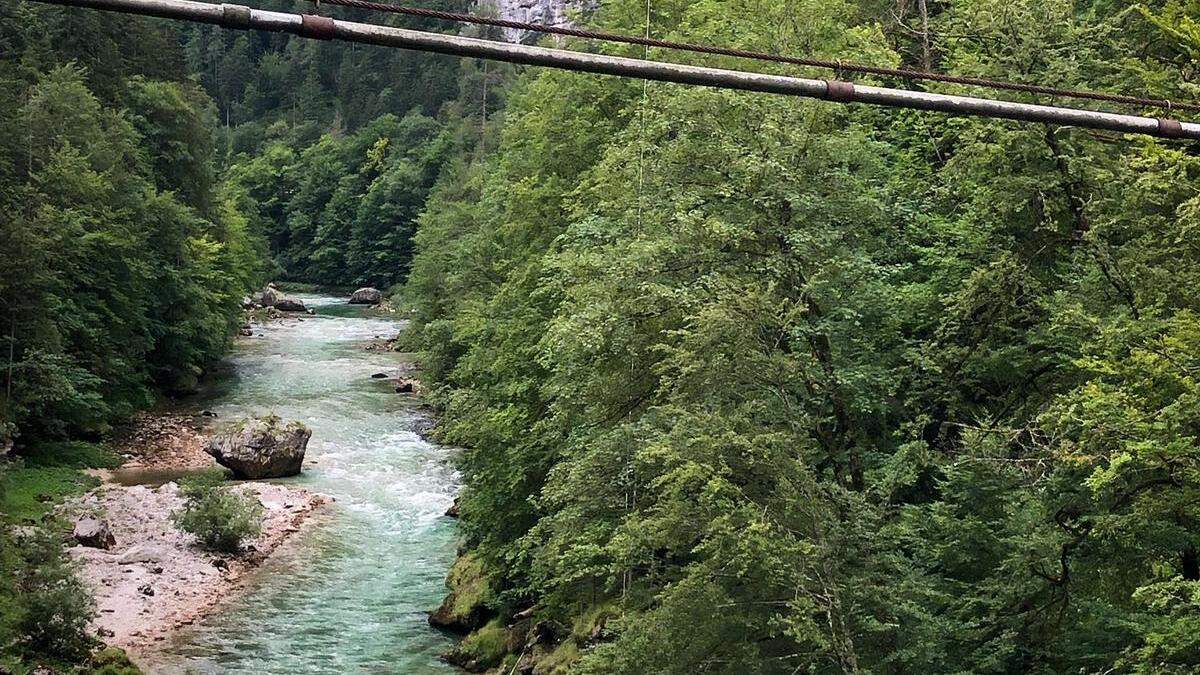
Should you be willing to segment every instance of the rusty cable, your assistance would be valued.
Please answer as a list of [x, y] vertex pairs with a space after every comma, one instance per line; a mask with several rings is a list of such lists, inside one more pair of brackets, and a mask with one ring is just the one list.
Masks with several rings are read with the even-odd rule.
[[1079, 90], [1072, 90], [924, 71], [873, 66], [837, 60], [817, 59], [767, 53], [710, 45], [679, 42], [582, 29], [552, 26], [467, 14], [362, 0], [309, 0], [319, 5], [325, 4], [455, 22], [488, 26], [675, 50], [827, 69], [839, 74], [849, 72], [912, 80], [922, 80], [1058, 97], [1094, 100], [1126, 105], [1158, 108], [1170, 111], [1178, 109], [1200, 111], [1200, 104]]

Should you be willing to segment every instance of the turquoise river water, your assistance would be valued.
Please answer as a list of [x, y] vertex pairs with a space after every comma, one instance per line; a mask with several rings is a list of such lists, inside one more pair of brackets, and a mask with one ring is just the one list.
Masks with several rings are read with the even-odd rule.
[[413, 430], [420, 413], [409, 397], [396, 394], [387, 380], [371, 380], [372, 373], [395, 373], [401, 358], [393, 352], [363, 350], [362, 344], [378, 336], [391, 337], [401, 326], [394, 318], [347, 305], [345, 298], [298, 294], [317, 315], [256, 328], [256, 336], [242, 341], [231, 357], [231, 373], [203, 406], [218, 413], [218, 422], [273, 412], [284, 418], [302, 420], [313, 429], [302, 476], [283, 481], [333, 496], [337, 500], [313, 526], [257, 572], [247, 593], [230, 601], [228, 607], [183, 632], [145, 665], [153, 673], [396, 673], [415, 674], [456, 672], [437, 658], [451, 641], [426, 625], [427, 612], [438, 604], [444, 592], [443, 579], [454, 557], [453, 523], [442, 515], [453, 500], [457, 477], [450, 464], [450, 450], [420, 439]]

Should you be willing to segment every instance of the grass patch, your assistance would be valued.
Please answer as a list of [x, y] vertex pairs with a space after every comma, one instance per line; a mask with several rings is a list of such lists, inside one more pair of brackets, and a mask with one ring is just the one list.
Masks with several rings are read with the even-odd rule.
[[564, 675], [570, 671], [573, 665], [577, 663], [581, 657], [582, 653], [577, 643], [572, 639], [568, 639], [538, 661], [538, 672], [548, 675]]
[[114, 468], [120, 464], [119, 456], [99, 444], [83, 442], [60, 442], [42, 444], [23, 453], [19, 462], [0, 466], [0, 519], [15, 523], [38, 522], [56, 505], [68, 498], [81, 494], [99, 484], [98, 480], [81, 472], [85, 468]]
[[581, 639], [586, 639], [597, 626], [619, 616], [620, 612], [617, 603], [613, 601], [606, 601], [589, 607], [574, 620], [571, 633]]
[[90, 675], [141, 675], [142, 671], [132, 662], [123, 650], [113, 647], [108, 647], [95, 654], [92, 659]]
[[6, 520], [17, 523], [40, 521], [55, 505], [70, 497], [81, 494], [98, 485], [99, 481], [75, 469], [62, 467], [34, 467], [30, 468], [0, 469], [0, 512]]
[[[63, 552], [63, 533], [68, 524], [50, 516], [55, 506], [98, 485], [99, 480], [84, 473], [85, 469], [119, 467], [122, 458], [101, 444], [73, 441], [40, 444], [23, 452], [11, 462], [0, 463], [0, 672], [24, 673], [41, 672], [95, 673], [105, 675], [137, 675], [138, 669], [118, 650], [105, 650], [93, 656], [91, 652], [98, 644], [86, 629], [95, 612], [92, 596], [76, 575], [74, 562]], [[9, 525], [34, 526], [8, 530]]]
[[81, 469], [110, 469], [118, 467], [122, 460], [118, 455], [103, 445], [80, 441], [64, 441], [66, 442], [44, 443], [23, 454], [26, 467], [57, 467]]

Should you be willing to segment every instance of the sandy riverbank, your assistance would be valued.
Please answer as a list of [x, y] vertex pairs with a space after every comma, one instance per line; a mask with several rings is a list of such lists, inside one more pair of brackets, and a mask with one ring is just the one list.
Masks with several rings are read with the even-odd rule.
[[264, 507], [263, 532], [237, 555], [214, 554], [196, 547], [192, 537], [176, 529], [170, 517], [183, 503], [176, 483], [126, 486], [115, 482], [114, 477], [130, 477], [130, 471], [147, 474], [193, 471], [214, 464], [203, 450], [203, 423], [181, 415], [143, 416], [118, 444], [118, 450], [128, 458], [124, 468], [101, 474], [103, 485], [63, 507], [69, 515], [92, 514], [107, 520], [116, 543], [107, 550], [77, 546], [68, 550], [80, 564], [80, 576], [95, 593], [98, 613], [94, 628], [107, 643], [137, 653], [144, 652], [182, 626], [188, 625], [211, 613], [245, 587], [249, 573], [298, 532], [332, 499], [300, 488], [262, 482], [241, 482], [233, 489], [256, 498]]

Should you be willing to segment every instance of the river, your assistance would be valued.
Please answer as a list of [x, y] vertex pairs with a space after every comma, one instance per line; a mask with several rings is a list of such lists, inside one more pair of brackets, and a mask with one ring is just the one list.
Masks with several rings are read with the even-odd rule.
[[325, 517], [259, 571], [249, 591], [224, 610], [182, 632], [146, 665], [155, 673], [444, 673], [456, 671], [436, 658], [450, 646], [450, 640], [429, 627], [425, 619], [444, 594], [443, 582], [455, 550], [453, 522], [443, 516], [455, 493], [457, 476], [450, 465], [450, 450], [420, 439], [413, 430], [421, 413], [409, 396], [398, 395], [387, 381], [370, 379], [373, 373], [397, 371], [400, 355], [387, 351], [367, 351], [361, 345], [379, 336], [392, 337], [402, 327], [396, 319], [346, 304], [345, 298], [293, 293], [317, 314], [255, 328], [256, 336], [241, 341], [230, 358], [230, 373], [204, 405], [224, 420], [273, 412], [284, 418], [303, 420], [313, 431], [302, 476], [284, 481], [333, 496], [337, 500]]

